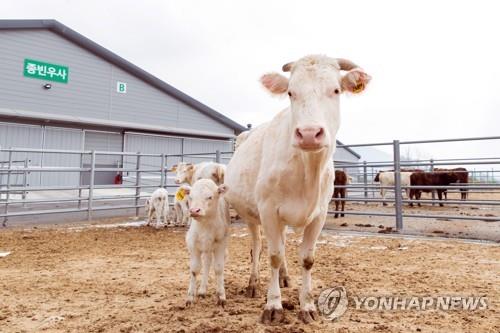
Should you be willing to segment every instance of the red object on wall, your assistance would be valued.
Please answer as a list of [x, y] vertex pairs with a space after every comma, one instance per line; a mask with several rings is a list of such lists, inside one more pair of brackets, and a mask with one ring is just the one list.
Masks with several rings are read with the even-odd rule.
[[123, 182], [122, 174], [120, 173], [116, 174], [116, 175], [114, 179], [114, 184], [122, 184]]

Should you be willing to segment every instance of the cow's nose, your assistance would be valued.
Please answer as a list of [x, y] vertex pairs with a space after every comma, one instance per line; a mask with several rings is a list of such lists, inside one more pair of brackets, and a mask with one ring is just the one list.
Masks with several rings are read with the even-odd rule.
[[198, 216], [201, 211], [201, 209], [199, 208], [192, 208], [188, 211], [190, 211], [190, 215], [193, 216]]
[[295, 133], [295, 137], [300, 148], [310, 149], [319, 148], [322, 144], [325, 136], [323, 127], [316, 126], [314, 127], [304, 127], [296, 128]]

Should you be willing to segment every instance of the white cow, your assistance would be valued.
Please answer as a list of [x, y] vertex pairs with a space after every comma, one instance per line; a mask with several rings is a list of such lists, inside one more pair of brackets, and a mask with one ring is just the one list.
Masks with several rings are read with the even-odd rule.
[[290, 79], [276, 73], [265, 74], [260, 81], [274, 95], [289, 94], [290, 106], [275, 116], [272, 121], [255, 128], [235, 153], [228, 166], [225, 181], [229, 188], [226, 199], [248, 225], [253, 241], [251, 254], [252, 268], [246, 296], [256, 297], [259, 281], [259, 259], [261, 248], [261, 225], [267, 240], [271, 272], [267, 301], [260, 320], [266, 324], [281, 322], [284, 318], [281, 297], [280, 286], [287, 287], [290, 282], [286, 266], [285, 247], [287, 225], [303, 231], [303, 237], [299, 252], [300, 262], [302, 266], [302, 286], [299, 294], [300, 308], [299, 318], [306, 324], [316, 319], [317, 315], [312, 292], [311, 271], [314, 261], [315, 244], [325, 222], [334, 182], [333, 154], [336, 148], [336, 136], [340, 123], [339, 105], [341, 92], [360, 93], [371, 78], [350, 61], [322, 56], [308, 56], [282, 67], [285, 72], [291, 72]]
[[[226, 299], [223, 274], [225, 261], [225, 256], [230, 223], [229, 206], [225, 200], [223, 194], [227, 191], [227, 187], [223, 184], [218, 186], [210, 179], [201, 179], [196, 182], [190, 190], [186, 190], [190, 197], [190, 214], [192, 218], [192, 222], [186, 236], [186, 242], [190, 255], [190, 280], [186, 304], [188, 306], [194, 302], [197, 295], [201, 297], [206, 295], [207, 289], [208, 277], [212, 260], [214, 260], [214, 268], [216, 279], [217, 304], [224, 306]], [[196, 292], [196, 279], [203, 267], [201, 283], [197, 293]]]
[[168, 225], [168, 217], [169, 209], [168, 194], [167, 190], [163, 188], [157, 188], [152, 194], [150, 199], [146, 200], [145, 204], [145, 208], [147, 216], [147, 225], [152, 224], [153, 214], [156, 214], [156, 222], [155, 227], [158, 228], [161, 226], [161, 219], [163, 216], [163, 221], [165, 225]]
[[[373, 181], [380, 181], [380, 192], [381, 196], [385, 201], [386, 194], [388, 189], [383, 187], [394, 187], [395, 183], [394, 171], [384, 171], [378, 173]], [[413, 172], [400, 172], [401, 186], [411, 186], [410, 177]], [[406, 193], [408, 199], [410, 190], [410, 189], [406, 187]], [[383, 206], [386, 206], [388, 204], [385, 202], [383, 202]]]
[[176, 176], [175, 183], [178, 184], [186, 183], [192, 186], [198, 179], [212, 179], [217, 185], [224, 184], [224, 176], [226, 169], [225, 165], [213, 162], [202, 162], [198, 164], [194, 165], [191, 163], [182, 162], [178, 164], [173, 166], [170, 171], [176, 172]]

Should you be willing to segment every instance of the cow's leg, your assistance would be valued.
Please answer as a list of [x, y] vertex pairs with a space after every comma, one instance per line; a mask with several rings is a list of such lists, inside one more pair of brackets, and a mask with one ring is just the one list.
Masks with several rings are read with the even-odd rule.
[[[337, 200], [335, 200], [335, 209], [336, 213], [334, 214], [334, 218], [338, 218], [338, 214], [339, 215], [337, 212], [339, 207], [339, 201]], [[334, 196], [332, 196], [336, 199], [340, 198], [339, 197], [338, 192], [336, 191], [334, 191]]]
[[437, 190], [438, 197], [440, 202], [439, 201], [439, 206], [442, 207], [444, 206], [442, 202], [440, 201], [442, 201], [443, 193], [445, 191], [441, 190]]
[[[385, 200], [386, 193], [386, 189], [381, 189], [380, 192], [382, 199]], [[383, 202], [383, 206], [387, 206], [387, 203], [385, 202]], [[383, 186], [382, 184], [381, 186]]]
[[251, 273], [246, 291], [246, 296], [251, 298], [258, 297], [258, 293], [260, 281], [259, 271], [260, 267], [260, 257], [262, 245], [261, 236], [260, 225], [256, 223], [248, 223], [248, 228], [251, 234], [252, 241], [251, 258]]
[[286, 226], [283, 230], [282, 237], [284, 245], [284, 253], [282, 263], [279, 272], [279, 282], [280, 288], [292, 287], [291, 286], [291, 282], [290, 278], [288, 274], [287, 264], [286, 257], [286, 233], [287, 229]]
[[183, 213], [182, 208], [179, 202], [175, 202], [174, 206], [176, 218], [176, 225], [178, 226], [182, 224], [183, 220]]
[[270, 261], [271, 275], [268, 288], [267, 299], [261, 318], [262, 323], [267, 324], [274, 324], [281, 323], [284, 319], [284, 314], [281, 299], [281, 294], [279, 282], [279, 272], [284, 256], [285, 246], [282, 238], [283, 232], [283, 228], [276, 219], [270, 219], [263, 222], [264, 231], [268, 244], [268, 253]]
[[225, 260], [226, 240], [215, 244], [214, 253], [214, 268], [216, 279], [217, 304], [217, 305], [224, 306], [226, 302], [226, 297], [224, 283], [224, 268]]
[[198, 290], [198, 293], [199, 297], [205, 297], [207, 292], [207, 289], [209, 274], [210, 269], [213, 255], [212, 252], [203, 252], [201, 256], [202, 258], [202, 276], [200, 286]]
[[153, 218], [156, 214], [156, 210], [153, 206], [150, 210], [149, 216], [149, 220], [148, 225], [151, 225], [153, 222]]
[[155, 227], [158, 228], [159, 228], [161, 224], [162, 209], [161, 205], [160, 207], [157, 208], [159, 209], [155, 209], [156, 215], [156, 222]]
[[314, 221], [305, 228], [302, 242], [299, 251], [299, 258], [302, 265], [302, 286], [299, 295], [300, 307], [299, 318], [306, 324], [316, 320], [318, 316], [312, 293], [312, 284], [311, 271], [314, 261], [315, 245], [323, 226], [325, 222], [326, 216], [322, 216]]
[[[419, 200], [420, 201], [422, 193], [422, 191], [417, 191], [416, 196], [416, 200]], [[421, 203], [419, 202], [418, 201], [418, 206], [421, 207]]]
[[187, 298], [186, 302], [186, 306], [188, 306], [192, 304], [195, 300], [196, 294], [196, 279], [198, 274], [199, 274], [201, 266], [201, 255], [199, 251], [193, 251], [190, 256], [190, 281], [189, 285]]
[[184, 201], [181, 208], [182, 212], [183, 219], [182, 224], [189, 227], [190, 223], [189, 209], [189, 205], [187, 199], [184, 199]]
[[343, 199], [345, 199], [341, 201], [341, 210], [342, 212], [340, 216], [343, 217], [346, 215], [343, 213], [345, 209], [345, 200], [346, 195], [345, 188], [344, 190], [340, 192], [341, 198]]
[[461, 200], [466, 200], [467, 198], [467, 189], [462, 188], [461, 190], [460, 188], [461, 196]]

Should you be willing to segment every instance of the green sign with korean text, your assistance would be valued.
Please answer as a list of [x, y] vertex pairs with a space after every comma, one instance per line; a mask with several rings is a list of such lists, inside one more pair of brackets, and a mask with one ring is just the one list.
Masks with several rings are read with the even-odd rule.
[[27, 77], [45, 80], [63, 83], [68, 83], [69, 67], [55, 64], [46, 63], [41, 61], [29, 59], [24, 59], [24, 76]]

